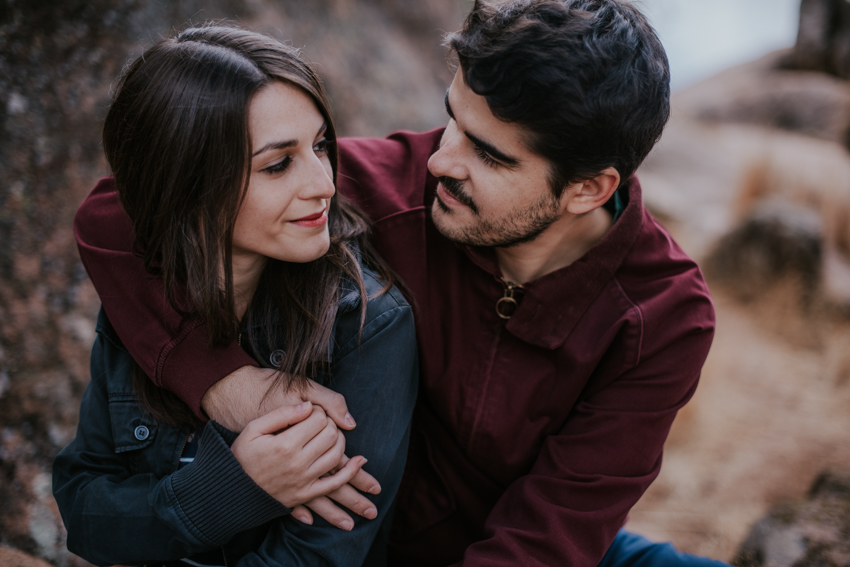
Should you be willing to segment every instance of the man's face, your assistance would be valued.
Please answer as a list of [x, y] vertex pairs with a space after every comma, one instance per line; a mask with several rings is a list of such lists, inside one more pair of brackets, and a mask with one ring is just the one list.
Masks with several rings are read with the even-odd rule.
[[474, 93], [465, 83], [459, 69], [445, 98], [450, 120], [441, 141], [440, 149], [429, 158], [428, 169], [440, 181], [432, 211], [434, 222], [440, 232], [449, 239], [469, 245], [506, 247], [533, 240], [563, 215], [566, 191], [560, 200], [554, 196], [548, 182], [550, 167], [546, 159], [531, 152], [524, 141], [528, 134], [517, 124], [503, 122], [494, 116], [484, 98]]

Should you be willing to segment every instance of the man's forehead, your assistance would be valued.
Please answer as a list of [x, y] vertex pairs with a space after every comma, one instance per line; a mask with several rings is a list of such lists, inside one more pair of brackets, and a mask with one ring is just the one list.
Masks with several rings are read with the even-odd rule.
[[452, 84], [446, 92], [445, 99], [446, 109], [450, 117], [455, 120], [458, 127], [472, 142], [482, 146], [488, 146], [488, 151], [494, 150], [490, 153], [500, 154], [506, 165], [516, 165], [536, 155], [530, 149], [528, 143], [530, 132], [520, 124], [503, 121], [493, 114], [485, 98], [468, 88], [459, 69]]

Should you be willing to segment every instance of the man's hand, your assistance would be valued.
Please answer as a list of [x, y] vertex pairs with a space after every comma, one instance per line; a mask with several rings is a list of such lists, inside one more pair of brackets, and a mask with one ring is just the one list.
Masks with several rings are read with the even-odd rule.
[[349, 460], [344, 460], [344, 439], [333, 422], [320, 407], [305, 402], [296, 406], [283, 406], [249, 423], [233, 443], [232, 450], [235, 457], [255, 483], [284, 505], [290, 508], [337, 491], [353, 479], [366, 460], [362, 455]]
[[240, 432], [250, 422], [277, 408], [309, 401], [321, 407], [340, 429], [349, 430], [355, 428], [355, 421], [348, 411], [344, 396], [311, 381], [309, 387], [300, 392], [295, 390], [286, 392], [280, 387], [267, 392], [276, 373], [275, 369], [265, 369], [249, 366], [245, 366], [235, 371], [216, 383], [205, 393], [201, 403], [202, 409], [208, 416], [232, 431]]

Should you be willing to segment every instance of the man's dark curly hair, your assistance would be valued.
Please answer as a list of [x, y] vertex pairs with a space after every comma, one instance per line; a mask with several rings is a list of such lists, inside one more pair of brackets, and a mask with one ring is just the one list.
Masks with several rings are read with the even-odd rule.
[[494, 115], [504, 121], [521, 125], [528, 133], [527, 143], [530, 150], [548, 159], [552, 165], [550, 184], [557, 197], [571, 183], [591, 178], [609, 166], [617, 168], [624, 183], [634, 172], [660, 137], [670, 113], [669, 67], [665, 52], [656, 34], [643, 15], [625, 0], [518, 0], [501, 4], [490, 4], [477, 0], [461, 31], [446, 36], [446, 44], [457, 56], [463, 78], [472, 91], [485, 98]]

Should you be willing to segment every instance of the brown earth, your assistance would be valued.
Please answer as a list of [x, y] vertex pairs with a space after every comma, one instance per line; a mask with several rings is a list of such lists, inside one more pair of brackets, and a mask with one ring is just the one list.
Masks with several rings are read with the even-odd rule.
[[[755, 265], [732, 274], [707, 272], [717, 312], [717, 334], [693, 400], [680, 412], [667, 443], [662, 473], [633, 510], [627, 527], [656, 540], [669, 540], [685, 551], [730, 561], [752, 525], [777, 503], [802, 497], [821, 470], [850, 471], [850, 331], [845, 306], [837, 304], [824, 289], [828, 277], [821, 268], [814, 300], [803, 302], [800, 281], [791, 274], [772, 281], [761, 281], [754, 293], [740, 294]], [[661, 217], [684, 248], [703, 263], [715, 253], [722, 236], [736, 229], [761, 199], [777, 198], [814, 212], [824, 227], [830, 215], [849, 206], [850, 157], [833, 132], [848, 125], [832, 123], [811, 137], [778, 129], [769, 101], [761, 106], [762, 118], [750, 116], [744, 121], [727, 107], [742, 103], [735, 95], [745, 83], [751, 99], [776, 100], [775, 85], [795, 83], [795, 92], [810, 91], [816, 100], [832, 99], [835, 107], [825, 110], [839, 116], [849, 93], [847, 84], [816, 74], [775, 70], [784, 54], [778, 53], [752, 64], [729, 71], [674, 96], [673, 117], [663, 139], [640, 172], [647, 204]], [[753, 195], [753, 167], [772, 180], [765, 194]], [[834, 197], [829, 207], [820, 207], [825, 195]], [[772, 108], [784, 112], [787, 107], [781, 102]], [[839, 254], [838, 263], [847, 264], [846, 256]], [[822, 239], [822, 250], [830, 246], [827, 238]], [[809, 130], [810, 125], [784, 130]], [[727, 256], [736, 250], [720, 249]]]

